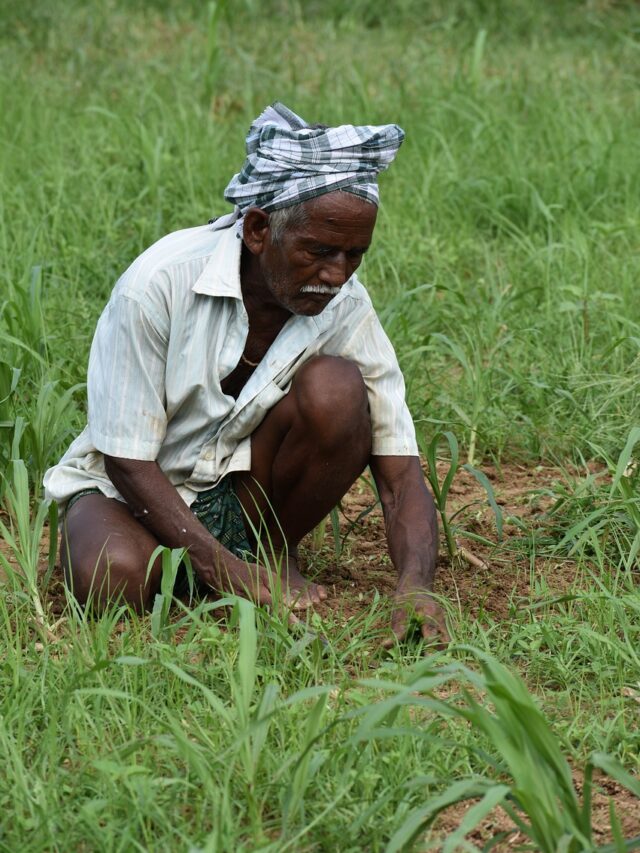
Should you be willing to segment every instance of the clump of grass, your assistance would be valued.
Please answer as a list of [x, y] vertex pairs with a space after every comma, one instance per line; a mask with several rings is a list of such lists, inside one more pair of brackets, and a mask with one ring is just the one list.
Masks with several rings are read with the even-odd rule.
[[592, 446], [595, 452], [594, 463], [604, 465], [603, 469], [593, 472], [588, 469], [584, 478], [578, 481], [570, 476], [568, 487], [558, 489], [555, 505], [550, 512], [551, 519], [559, 521], [562, 532], [558, 547], [572, 555], [577, 554], [588, 557], [601, 567], [612, 565], [628, 571], [638, 567], [638, 555], [640, 551], [640, 469], [633, 453], [640, 440], [640, 426], [634, 426], [629, 433], [624, 446], [617, 459], [613, 459], [594, 442]]
[[[455, 517], [469, 507], [465, 506], [452, 513], [448, 512], [447, 503], [450, 489], [459, 467], [459, 446], [455, 435], [450, 431], [437, 430], [429, 442], [424, 436], [419, 436], [419, 443], [427, 464], [427, 476], [441, 520], [449, 557], [453, 560], [461, 557], [461, 551], [456, 540]], [[498, 537], [502, 538], [502, 512], [496, 501], [492, 486], [485, 474], [467, 462], [463, 468], [473, 475], [486, 492], [488, 503], [494, 515]], [[444, 441], [449, 450], [447, 473], [440, 484], [437, 467], [437, 457], [439, 445]]]
[[39, 575], [40, 550], [47, 521], [49, 542], [48, 569], [44, 579], [45, 585], [53, 570], [57, 547], [57, 506], [44, 501], [39, 502], [36, 511], [32, 514], [28, 474], [23, 459], [13, 459], [11, 480], [5, 486], [3, 503], [7, 513], [7, 521], [0, 520], [0, 536], [6, 544], [8, 554], [0, 550], [0, 567], [11, 580], [16, 592], [26, 594], [32, 604], [35, 617], [35, 623], [44, 640], [49, 640], [51, 633], [48, 623], [48, 616], [42, 602], [41, 585], [42, 579]]
[[[405, 848], [431, 825], [442, 811], [460, 802], [479, 799], [466, 813], [458, 828], [444, 840], [442, 850], [454, 851], [464, 838], [499, 804], [530, 843], [529, 849], [555, 853], [559, 848], [569, 851], [634, 849], [640, 846], [640, 836], [625, 841], [620, 838], [619, 822], [613, 804], [611, 810], [612, 831], [617, 840], [615, 845], [595, 846], [592, 832], [592, 793], [594, 768], [601, 770], [640, 797], [640, 781], [627, 772], [622, 765], [610, 756], [595, 751], [589, 758], [584, 769], [581, 800], [576, 790], [570, 768], [559, 742], [522, 681], [491, 656], [471, 647], [462, 647], [462, 651], [479, 662], [479, 673], [460, 664], [439, 665], [434, 661], [418, 664], [404, 685], [366, 682], [367, 686], [380, 687], [391, 695], [389, 699], [364, 711], [355, 740], [384, 736], [385, 727], [392, 726], [401, 707], [408, 704], [467, 721], [473, 730], [483, 734], [497, 758], [489, 761], [498, 779], [483, 775], [455, 781], [436, 796], [429, 796], [426, 803], [410, 811], [392, 836], [386, 848], [387, 853], [395, 853]], [[461, 692], [443, 700], [438, 693], [450, 681], [463, 682]], [[504, 838], [504, 832], [489, 841], [489, 847]]]

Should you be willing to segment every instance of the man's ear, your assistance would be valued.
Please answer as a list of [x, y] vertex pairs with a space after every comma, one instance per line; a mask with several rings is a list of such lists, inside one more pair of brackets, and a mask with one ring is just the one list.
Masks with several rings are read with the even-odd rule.
[[244, 216], [243, 231], [243, 239], [246, 246], [252, 254], [257, 255], [263, 251], [269, 230], [269, 214], [257, 207], [250, 207], [246, 212]]

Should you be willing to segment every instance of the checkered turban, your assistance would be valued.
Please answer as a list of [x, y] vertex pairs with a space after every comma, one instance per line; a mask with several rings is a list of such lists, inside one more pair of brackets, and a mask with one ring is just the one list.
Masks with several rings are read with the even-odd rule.
[[392, 162], [404, 138], [404, 131], [398, 125], [366, 126], [345, 125], [329, 128], [308, 126], [306, 122], [282, 104], [277, 102], [265, 110], [252, 124], [246, 139], [247, 158], [240, 172], [233, 177], [224, 193], [225, 198], [236, 205], [241, 216], [252, 205], [269, 212], [298, 203], [335, 190], [344, 190], [378, 204], [377, 175]]

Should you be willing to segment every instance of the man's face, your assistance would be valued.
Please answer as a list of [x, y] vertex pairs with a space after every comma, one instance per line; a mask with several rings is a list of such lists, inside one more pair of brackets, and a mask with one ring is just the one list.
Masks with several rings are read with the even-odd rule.
[[280, 305], [294, 314], [313, 316], [321, 312], [358, 267], [371, 242], [378, 208], [349, 193], [335, 192], [322, 195], [306, 204], [307, 220], [305, 224], [288, 228], [276, 244], [268, 233], [260, 258], [260, 269], [270, 295]]

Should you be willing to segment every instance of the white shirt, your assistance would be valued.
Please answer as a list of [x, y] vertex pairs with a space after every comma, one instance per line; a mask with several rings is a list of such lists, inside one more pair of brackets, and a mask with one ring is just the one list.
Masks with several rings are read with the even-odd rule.
[[238, 364], [248, 333], [248, 320], [241, 293], [240, 272], [241, 241], [229, 215], [209, 225], [171, 233], [143, 252], [120, 278], [97, 325], [89, 359], [88, 380], [88, 424], [57, 465], [48, 470], [44, 479], [46, 496], [62, 503], [82, 489], [97, 488], [106, 496], [122, 499], [106, 474], [103, 455], [155, 461], [188, 504], [230, 472], [251, 469], [250, 437], [267, 413], [286, 394], [298, 367], [317, 354], [341, 356], [356, 362], [364, 378], [370, 406], [374, 455], [418, 455], [413, 423], [405, 401], [404, 383], [393, 348], [380, 324], [365, 288], [354, 275], [318, 316], [291, 316], [236, 399], [223, 393], [219, 384]]

